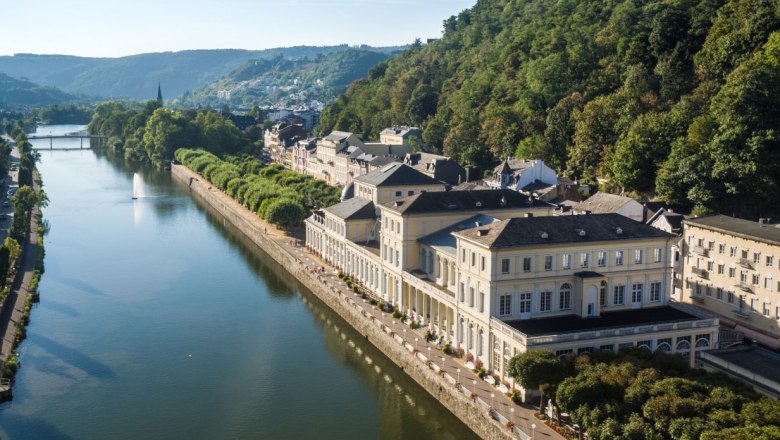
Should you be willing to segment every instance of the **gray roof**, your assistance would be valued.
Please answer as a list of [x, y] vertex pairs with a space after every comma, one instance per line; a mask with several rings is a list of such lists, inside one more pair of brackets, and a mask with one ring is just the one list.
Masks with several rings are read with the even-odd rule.
[[483, 180], [474, 180], [476, 181], [464, 182], [455, 186], [451, 189], [454, 191], [461, 191], [482, 190], [493, 190], [494, 188], [489, 186], [485, 184]]
[[368, 184], [375, 186], [400, 186], [423, 185], [443, 185], [442, 183], [402, 163], [394, 162], [369, 173], [358, 177], [355, 181]]
[[353, 134], [353, 133], [350, 132], [334, 131], [327, 136], [323, 139], [330, 141], [339, 142], [347, 138]]
[[370, 160], [369, 165], [376, 167], [382, 167], [389, 164], [394, 163], [400, 163], [400, 159], [395, 156], [383, 155], [385, 156], [376, 156]]
[[576, 211], [583, 212], [588, 211], [592, 213], [613, 213], [615, 212], [626, 204], [632, 202], [640, 204], [631, 198], [602, 192], [598, 192], [572, 208]]
[[541, 207], [553, 207], [552, 205], [532, 199], [518, 192], [506, 189], [493, 189], [491, 190], [465, 191], [437, 191], [420, 193], [391, 202], [386, 203], [382, 206], [404, 215], [425, 213], [448, 212], [479, 211]]
[[416, 127], [402, 126], [396, 126], [383, 129], [380, 134], [383, 135], [399, 135], [405, 137], [409, 135], [410, 133], [415, 132], [419, 133], [420, 129]]
[[352, 198], [326, 208], [323, 210], [338, 218], [345, 220], [357, 220], [376, 219], [376, 210], [372, 201], [360, 198]]
[[648, 225], [630, 219], [619, 214], [595, 214], [591, 215], [558, 216], [514, 218], [490, 225], [463, 231], [455, 234], [465, 239], [482, 244], [490, 248], [500, 248], [574, 243], [588, 243], [592, 242], [672, 237], [672, 235]]
[[500, 164], [494, 168], [494, 172], [500, 174], [512, 174], [518, 171], [521, 171], [525, 169], [533, 166], [534, 162], [533, 160], [525, 159], [518, 159], [508, 158]]
[[494, 223], [499, 219], [480, 214], [469, 218], [449, 227], [443, 229], [418, 239], [419, 242], [451, 255], [456, 255], [456, 240], [452, 233], [466, 229]]
[[780, 225], [771, 224], [767, 225], [762, 225], [754, 221], [745, 220], [723, 215], [714, 215], [712, 216], [702, 217], [684, 220], [684, 223], [739, 236], [745, 238], [764, 242], [775, 245], [780, 245]]

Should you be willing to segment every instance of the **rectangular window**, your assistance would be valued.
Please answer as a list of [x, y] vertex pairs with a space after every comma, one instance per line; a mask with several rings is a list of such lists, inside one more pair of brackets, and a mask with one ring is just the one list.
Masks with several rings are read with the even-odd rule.
[[716, 299], [722, 301], [723, 299], [723, 289], [720, 287], [719, 286], [716, 290]]
[[586, 268], [589, 267], [589, 254], [587, 253], [582, 253], [581, 256], [581, 266], [582, 268]]
[[765, 279], [764, 288], [767, 289], [771, 289], [771, 284], [772, 286], [771, 280], [772, 282], [771, 278], [766, 277]]
[[650, 285], [650, 301], [653, 302], [659, 302], [661, 299], [661, 286], [662, 286], [661, 282], [652, 282]]
[[551, 307], [552, 293], [551, 291], [542, 291], [540, 294], [540, 312], [547, 312], [551, 311]]
[[532, 269], [532, 258], [530, 257], [524, 257], [523, 260], [523, 271], [526, 272], [530, 272]]
[[712, 272], [713, 268], [713, 261], [707, 261], [707, 270], [710, 272]]
[[563, 254], [562, 257], [562, 268], [565, 269], [570, 269], [571, 267], [571, 255], [569, 254]]
[[476, 264], [476, 253], [472, 252], [471, 255], [471, 265], [473, 268]]
[[730, 247], [730, 252], [729, 250], [730, 257], [735, 257], [736, 255], [736, 247]]
[[479, 297], [479, 310], [480, 312], [484, 312], [485, 294], [484, 292], [480, 292]]
[[730, 267], [729, 270], [729, 277], [731, 278], [735, 278], [736, 269], [732, 267]]
[[502, 259], [501, 264], [501, 273], [506, 274], [508, 274], [510, 270], [510, 259]]
[[623, 285], [616, 285], [614, 287], [613, 304], [616, 305], [623, 305], [625, 300], [625, 286]]
[[602, 307], [606, 307], [608, 302], [607, 297], [607, 286], [606, 282], [602, 282], [599, 292], [599, 305]]
[[760, 262], [760, 253], [756, 252], [754, 252], [753, 255], [753, 261], [756, 265], [757, 264]]
[[553, 262], [553, 257], [550, 255], [548, 255], [544, 257], [544, 270], [546, 271], [550, 271], [552, 270]]
[[724, 274], [725, 266], [724, 264], [719, 264], [718, 267], [717, 272], [719, 275], [723, 275]]
[[763, 312], [764, 316], [769, 317], [770, 315], [770, 304], [766, 302], [764, 303], [763, 304]]
[[499, 301], [499, 316], [506, 316], [511, 314], [511, 295], [501, 295]]
[[718, 247], [718, 252], [719, 254], [723, 254], [725, 251], [725, 244], [721, 243], [720, 243]]
[[661, 261], [661, 249], [659, 248], [655, 248], [653, 252], [653, 260], [656, 264], [657, 263]]
[[399, 250], [396, 250], [395, 253], [395, 258], [396, 266], [400, 266], [400, 261]]
[[705, 291], [706, 296], [711, 297], [712, 295], [712, 286], [708, 284]]
[[532, 294], [529, 292], [525, 292], [520, 294], [520, 313], [526, 314], [531, 312], [531, 302]]
[[709, 241], [708, 244], [708, 249], [709, 251], [713, 251], [714, 249], [714, 241]]
[[564, 287], [560, 289], [559, 296], [559, 310], [567, 310], [571, 308], [571, 290]]
[[599, 251], [598, 254], [597, 263], [598, 267], [602, 267], [606, 266], [607, 254], [607, 252], [603, 251]]
[[634, 263], [637, 264], [641, 264], [643, 259], [642, 256], [642, 250], [640, 249], [635, 249]]
[[644, 284], [638, 283], [634, 283], [632, 286], [632, 302], [635, 303], [639, 303], [642, 301], [643, 285]]
[[466, 261], [466, 250], [464, 249], [462, 249], [462, 263], [465, 263]]
[[727, 297], [727, 301], [729, 304], [733, 304], [734, 302], [734, 293], [730, 291], [728, 291]]
[[752, 274], [752, 280], [751, 280], [753, 285], [757, 285], [759, 284], [760, 276], [759, 274]]
[[764, 258], [766, 258], [765, 263], [767, 267], [772, 267], [773, 265], [773, 256], [769, 255], [768, 255]]
[[620, 251], [616, 251], [615, 256], [615, 265], [619, 266], [623, 265], [623, 252], [622, 250]]
[[408, 190], [407, 195], [410, 196], [414, 195], [414, 191], [409, 191]]
[[481, 256], [480, 266], [480, 270], [483, 271], [485, 270], [486, 264], [486, 260], [485, 256]]
[[464, 302], [465, 300], [465, 286], [463, 282], [461, 282], [460, 285], [459, 294], [459, 298], [460, 302]]
[[395, 194], [396, 197], [401, 197], [402, 195], [402, 191], [396, 191]]
[[470, 287], [469, 305], [470, 307], [474, 307], [475, 301], [475, 289], [474, 287]]
[[741, 253], [742, 257], [741, 258], [747, 259], [748, 257], [748, 253], [749, 253], [747, 249], [743, 249]]

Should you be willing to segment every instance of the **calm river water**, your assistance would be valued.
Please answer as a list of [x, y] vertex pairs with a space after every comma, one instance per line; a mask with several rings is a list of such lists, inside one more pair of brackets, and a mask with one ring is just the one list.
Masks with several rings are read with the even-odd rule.
[[[0, 439], [373, 439], [472, 439], [475, 435], [279, 267], [256, 251], [252, 244], [193, 199], [185, 186], [174, 184], [167, 175], [149, 170], [134, 170], [89, 150], [77, 151], [42, 151], [39, 167], [51, 203], [43, 214], [51, 229], [46, 238], [46, 272], [41, 281], [41, 303], [34, 308], [27, 338], [20, 347], [22, 367], [17, 377], [13, 401], [0, 409]], [[141, 172], [146, 198], [131, 201], [134, 171]], [[40, 127], [39, 132], [55, 134], [76, 131], [83, 127]], [[78, 140], [54, 140], [56, 148]], [[35, 141], [46, 147], [50, 141]]]

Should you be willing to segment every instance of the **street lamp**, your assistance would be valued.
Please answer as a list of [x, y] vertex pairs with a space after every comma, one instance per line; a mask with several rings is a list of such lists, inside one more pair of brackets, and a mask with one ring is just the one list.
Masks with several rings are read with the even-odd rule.
[[457, 376], [457, 383], [459, 384], [460, 369], [458, 368], [456, 368]]
[[476, 380], [472, 380], [473, 388], [473, 392], [475, 399], [476, 397], [476, 385], [477, 381]]
[[532, 432], [532, 440], [535, 440], [535, 434], [536, 424], [534, 423], [531, 424]]
[[494, 402], [495, 394], [493, 393], [491, 393], [491, 409], [495, 408], [494, 407]]
[[415, 337], [415, 350], [419, 349], [418, 348], [418, 339], [419, 338]]
[[514, 424], [513, 419], [515, 410], [514, 407], [510, 407], [510, 424], [511, 422], [513, 426]]

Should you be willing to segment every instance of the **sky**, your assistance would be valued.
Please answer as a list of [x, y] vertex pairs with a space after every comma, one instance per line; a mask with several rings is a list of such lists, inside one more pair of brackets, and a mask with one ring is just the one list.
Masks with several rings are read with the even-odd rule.
[[387, 46], [409, 44], [416, 38], [440, 38], [444, 19], [474, 5], [476, 0], [213, 0], [3, 0], [3, 20], [0, 55], [11, 55], [15, 53], [60, 54], [86, 56], [115, 57], [150, 52], [224, 48], [257, 49], [303, 45], [368, 44], [374, 46]]

